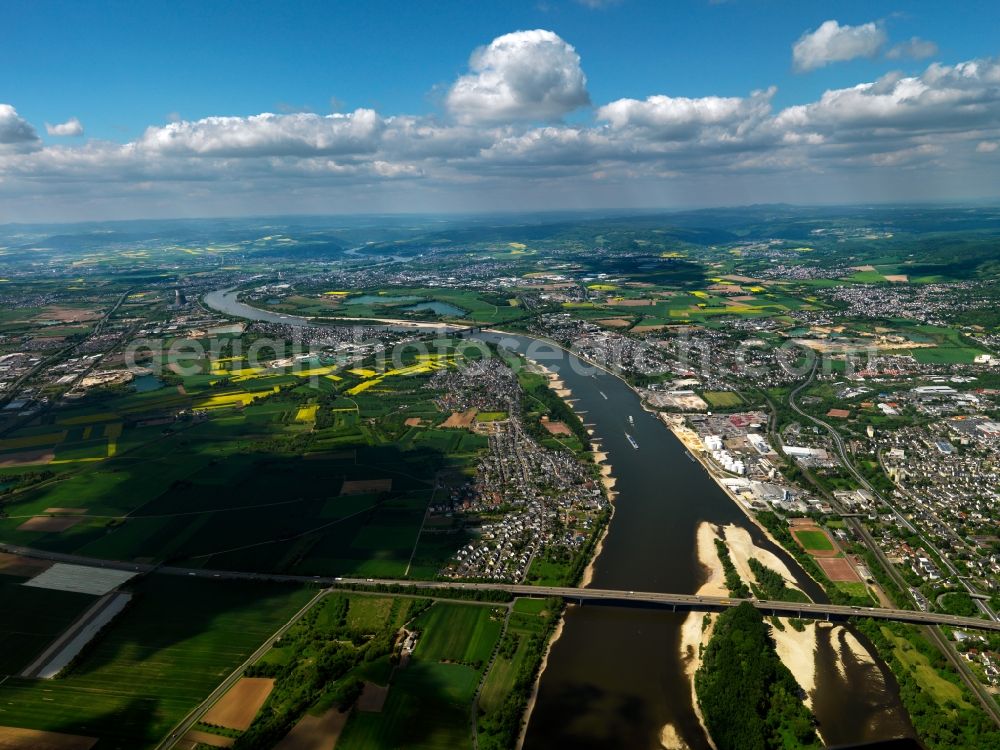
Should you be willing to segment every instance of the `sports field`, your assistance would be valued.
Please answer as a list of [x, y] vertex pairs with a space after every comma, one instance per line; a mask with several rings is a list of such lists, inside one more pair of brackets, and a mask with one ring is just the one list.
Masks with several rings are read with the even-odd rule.
[[825, 532], [819, 529], [793, 529], [793, 534], [804, 549], [810, 552], [819, 551], [834, 551], [835, 547]]
[[834, 582], [848, 584], [861, 582], [858, 574], [847, 558], [843, 557], [817, 557], [814, 558], [829, 579]]
[[716, 408], [736, 407], [744, 403], [737, 393], [729, 391], [704, 391], [703, 396], [710, 405]]

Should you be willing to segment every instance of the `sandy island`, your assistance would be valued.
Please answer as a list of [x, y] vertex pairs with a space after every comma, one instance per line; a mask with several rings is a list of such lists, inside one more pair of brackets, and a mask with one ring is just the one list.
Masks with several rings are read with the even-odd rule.
[[[784, 630], [772, 627], [772, 636], [775, 641], [777, 654], [789, 669], [806, 694], [804, 703], [812, 710], [812, 695], [816, 688], [816, 659], [817, 635], [815, 622], [806, 623], [804, 629], [800, 631], [790, 626], [786, 618], [780, 618], [784, 625]], [[789, 569], [782, 560], [770, 551], [756, 546], [747, 530], [731, 524], [724, 528], [725, 541], [732, 560], [741, 578], [747, 583], [756, 581], [749, 567], [749, 560], [754, 559], [780, 574], [788, 587], [801, 591]]]
[[798, 588], [797, 582], [789, 569], [779, 557], [768, 550], [760, 548], [754, 544], [749, 531], [733, 524], [725, 526], [724, 533], [725, 539], [731, 558], [741, 578], [746, 582], [755, 582], [755, 578], [752, 573], [749, 566], [749, 560], [754, 559], [779, 573], [785, 581], [786, 585], [793, 588]]
[[881, 672], [875, 659], [859, 640], [852, 631], [841, 625], [835, 625], [831, 633], [831, 641], [838, 649], [838, 658], [837, 663], [842, 675], [846, 676], [843, 664], [849, 657], [853, 657], [859, 664], [864, 664], [875, 668], [873, 673], [881, 677]]
[[[790, 587], [795, 587], [795, 581], [786, 565], [771, 552], [755, 545], [746, 529], [731, 524], [722, 529], [703, 521], [697, 529], [696, 547], [699, 562], [706, 572], [706, 579], [696, 593], [708, 596], [728, 596], [723, 567], [715, 546], [716, 540], [722, 539], [726, 545], [735, 568], [744, 582], [755, 581], [747, 561], [755, 559], [780, 573]], [[771, 628], [778, 656], [791, 672], [806, 694], [804, 703], [811, 711], [813, 694], [816, 688], [816, 671], [817, 623], [807, 623], [801, 632], [789, 624], [787, 618], [781, 618], [785, 629]], [[701, 652], [711, 638], [715, 616], [710, 614], [707, 628], [704, 613], [691, 612], [681, 627], [680, 656], [691, 687], [692, 703], [700, 723], [705, 727], [695, 693], [694, 676], [701, 663]], [[680, 750], [685, 747], [672, 726], [666, 725], [661, 734], [661, 744], [669, 750]], [[846, 636], [841, 636], [840, 641], [844, 648], [864, 650], [850, 632], [845, 630]], [[865, 651], [863, 656], [856, 654], [857, 658], [872, 658]]]
[[660, 746], [666, 750], [690, 750], [690, 746], [681, 738], [674, 726], [670, 724], [666, 724], [661, 730], [660, 737]]

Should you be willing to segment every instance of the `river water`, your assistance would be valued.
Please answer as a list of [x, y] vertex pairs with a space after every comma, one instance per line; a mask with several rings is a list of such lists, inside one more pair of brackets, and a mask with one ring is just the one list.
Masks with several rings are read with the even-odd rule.
[[[524, 337], [505, 337], [558, 373], [611, 463], [616, 481], [615, 514], [593, 574], [593, 587], [695, 594], [706, 576], [697, 558], [696, 531], [701, 522], [746, 527], [756, 545], [771, 550], [783, 560], [811, 599], [827, 601], [822, 591], [782, 549], [772, 544], [713, 480], [658, 418], [643, 409], [638, 396], [619, 378], [581, 362], [571, 354]], [[567, 612], [563, 633], [552, 649], [525, 739], [525, 748], [659, 748], [662, 728], [669, 723], [691, 749], [710, 747], [693, 710], [690, 685], [680, 660], [680, 629], [686, 614], [623, 608], [573, 606]], [[888, 668], [858, 662], [831, 640], [829, 629], [820, 629], [817, 653], [817, 688], [811, 698], [825, 741], [836, 745], [913, 735], [912, 728], [900, 704], [896, 684]], [[640, 448], [631, 447], [625, 432], [631, 433]]]
[[[812, 599], [826, 601], [823, 593], [786, 552], [772, 544], [726, 495], [658, 418], [642, 409], [638, 396], [619, 378], [592, 367], [560, 349], [524, 336], [481, 334], [485, 338], [525, 353], [558, 373], [576, 401], [574, 405], [609, 456], [616, 482], [615, 512], [590, 585], [601, 588], [695, 594], [706, 576], [697, 558], [696, 531], [701, 522], [746, 527], [756, 545], [771, 550], [783, 560]], [[711, 747], [692, 709], [691, 688], [680, 660], [680, 629], [686, 614], [641, 609], [598, 606], [569, 607], [561, 636], [552, 647], [526, 735], [525, 747], [531, 750], [558, 748], [661, 748], [661, 732], [668, 723], [692, 750]], [[817, 672], [812, 701], [826, 743], [838, 745], [913, 736], [912, 728], [899, 700], [895, 680], [884, 665], [861, 662], [832, 641], [830, 629], [820, 629], [816, 662]], [[265, 312], [238, 302], [234, 293], [216, 292], [205, 296], [206, 305], [229, 315], [294, 325], [308, 320]], [[639, 449], [631, 447], [625, 431], [633, 435]]]

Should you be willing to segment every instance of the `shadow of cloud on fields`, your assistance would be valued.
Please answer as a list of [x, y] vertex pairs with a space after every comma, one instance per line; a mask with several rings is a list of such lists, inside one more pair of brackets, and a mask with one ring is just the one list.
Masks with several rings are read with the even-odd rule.
[[390, 685], [386, 701], [380, 713], [355, 712], [350, 721], [366, 725], [352, 729], [350, 722], [344, 731], [349, 735], [356, 731], [358, 738], [363, 737], [365, 746], [385, 750], [393, 750], [400, 747], [435, 746], [441, 743], [446, 731], [452, 730], [456, 736], [456, 747], [461, 746], [457, 736], [469, 733], [469, 714], [475, 683], [468, 694], [461, 691], [461, 680], [448, 681], [443, 670], [472, 669], [458, 665], [414, 659], [407, 667], [397, 670]]
[[60, 687], [92, 691], [97, 680], [109, 694], [131, 695], [124, 709], [72, 723], [72, 733], [87, 734], [90, 727], [102, 727], [117, 715], [128, 723], [116, 722], [115, 736], [127, 737], [121, 744], [98, 744], [98, 748], [132, 749], [145, 746], [148, 733], [164, 734], [202, 700], [303, 604], [307, 595], [291, 596], [297, 587], [257, 582], [226, 582], [156, 575], [137, 582], [135, 598], [124, 612], [93, 640], [65, 674], [54, 682]]
[[[420, 446], [411, 450], [401, 450], [395, 446], [357, 447], [355, 459], [330, 461], [299, 458], [258, 461], [233, 490], [260, 508], [212, 513], [208, 518], [191, 518], [200, 527], [173, 550], [167, 559], [168, 564], [204, 566], [210, 568], [253, 572], [400, 577], [411, 554], [413, 539], [401, 547], [397, 535], [406, 526], [415, 538], [422, 524], [437, 474], [448, 467], [447, 453]], [[369, 508], [355, 509], [350, 496], [340, 494], [345, 480], [368, 480], [388, 477], [393, 480], [391, 492], [379, 492]], [[439, 564], [443, 564], [464, 542], [462, 535], [455, 535], [453, 549], [442, 549]], [[395, 560], [397, 564], [379, 572], [364, 565], [382, 559]], [[385, 527], [387, 534], [385, 546], [373, 545], [372, 530]], [[338, 510], [337, 500], [343, 500], [343, 510]], [[419, 508], [411, 504], [419, 498]]]
[[94, 746], [94, 750], [134, 750], [138, 747], [146, 746], [161, 739], [150, 734], [150, 730], [155, 726], [156, 717], [160, 709], [160, 700], [153, 698], [132, 698], [119, 708], [99, 713], [77, 721], [66, 721], [48, 726], [46, 730], [52, 732], [98, 738], [98, 743]]

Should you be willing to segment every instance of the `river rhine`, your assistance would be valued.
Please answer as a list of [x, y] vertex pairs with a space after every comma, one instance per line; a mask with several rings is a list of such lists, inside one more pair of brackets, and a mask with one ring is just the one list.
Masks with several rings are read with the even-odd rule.
[[[756, 544], [779, 555], [798, 579], [801, 588], [817, 601], [826, 601], [821, 589], [800, 570], [793, 558], [768, 541], [654, 414], [644, 411], [637, 396], [621, 379], [591, 366], [560, 349], [524, 336], [481, 334], [531, 356], [558, 373], [575, 400], [574, 405], [609, 456], [616, 480], [615, 514], [596, 565], [592, 585], [601, 588], [683, 593], [695, 593], [706, 577], [696, 552], [696, 530], [701, 522], [746, 527]], [[686, 615], [650, 610], [596, 606], [568, 608], [562, 634], [551, 650], [525, 740], [527, 750], [558, 748], [660, 749], [663, 726], [670, 724], [692, 750], [711, 747], [693, 711], [690, 686], [680, 660], [680, 627]], [[816, 658], [816, 691], [811, 695], [822, 735], [830, 746], [912, 736], [912, 728], [899, 700], [895, 681], [885, 665], [860, 662], [836, 647], [826, 630], [820, 630]], [[217, 292], [206, 295], [205, 305], [232, 316], [295, 325], [309, 321], [273, 314], [237, 302], [234, 293]], [[632, 433], [639, 448], [631, 447], [625, 432]]]

